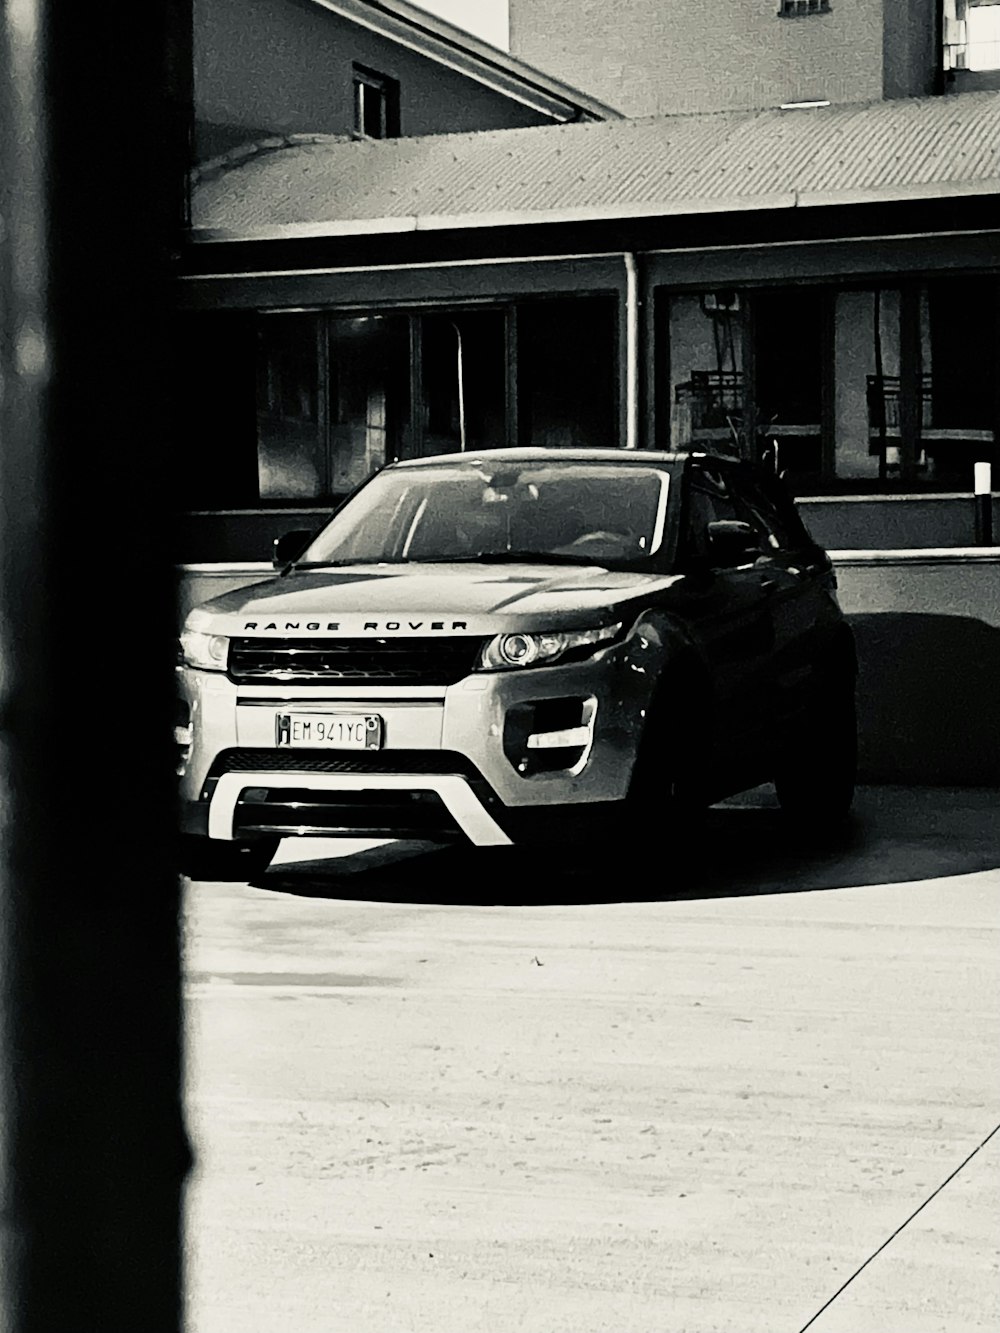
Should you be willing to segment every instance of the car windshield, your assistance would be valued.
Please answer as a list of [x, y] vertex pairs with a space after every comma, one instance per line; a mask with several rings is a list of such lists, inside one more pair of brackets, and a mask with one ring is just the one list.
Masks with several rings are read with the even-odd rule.
[[653, 467], [544, 462], [521, 464], [473, 459], [449, 465], [389, 469], [376, 477], [345, 505], [302, 554], [297, 566], [364, 563], [542, 560], [557, 563], [616, 565], [643, 563], [659, 551], [664, 537], [669, 474]]

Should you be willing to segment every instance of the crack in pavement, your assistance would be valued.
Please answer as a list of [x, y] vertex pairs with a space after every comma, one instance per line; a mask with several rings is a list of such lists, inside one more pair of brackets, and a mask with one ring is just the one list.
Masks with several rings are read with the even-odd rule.
[[841, 1285], [837, 1290], [801, 1328], [798, 1333], [804, 1333], [833, 1303], [860, 1274], [905, 1228], [964, 1168], [972, 1159], [1000, 1130], [999, 1123], [990, 1132], [944, 1180], [932, 1192], [890, 1235]]

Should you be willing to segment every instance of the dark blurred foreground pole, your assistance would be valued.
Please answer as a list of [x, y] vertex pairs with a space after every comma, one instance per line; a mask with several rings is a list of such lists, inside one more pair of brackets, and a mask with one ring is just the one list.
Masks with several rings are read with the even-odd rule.
[[177, 211], [177, 176], [168, 94], [168, 4], [53, 0], [0, 0], [0, 844], [3, 1249], [1, 1326], [10, 1333], [152, 1333], [180, 1328], [180, 1208], [188, 1155], [182, 1120], [177, 879], [173, 870], [172, 697], [173, 584], [170, 543], [166, 268]]

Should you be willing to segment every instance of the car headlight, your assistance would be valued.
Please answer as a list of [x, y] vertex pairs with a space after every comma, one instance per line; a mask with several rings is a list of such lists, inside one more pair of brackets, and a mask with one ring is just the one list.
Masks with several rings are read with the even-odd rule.
[[185, 629], [180, 638], [181, 651], [184, 662], [189, 666], [200, 669], [214, 671], [226, 671], [228, 663], [229, 641], [228, 636], [190, 629]]
[[600, 629], [545, 632], [515, 632], [498, 635], [484, 644], [477, 667], [482, 670], [500, 670], [552, 664], [571, 658], [584, 658], [597, 647], [617, 638], [622, 628], [621, 622]]

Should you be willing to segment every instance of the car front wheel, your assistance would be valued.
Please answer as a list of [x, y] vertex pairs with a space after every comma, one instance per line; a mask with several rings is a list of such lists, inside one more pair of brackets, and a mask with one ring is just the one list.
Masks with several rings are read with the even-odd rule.
[[799, 721], [788, 741], [775, 776], [775, 789], [781, 809], [799, 824], [815, 827], [833, 827], [845, 820], [851, 809], [855, 790], [857, 759], [857, 728], [854, 683], [843, 683], [822, 692]]

